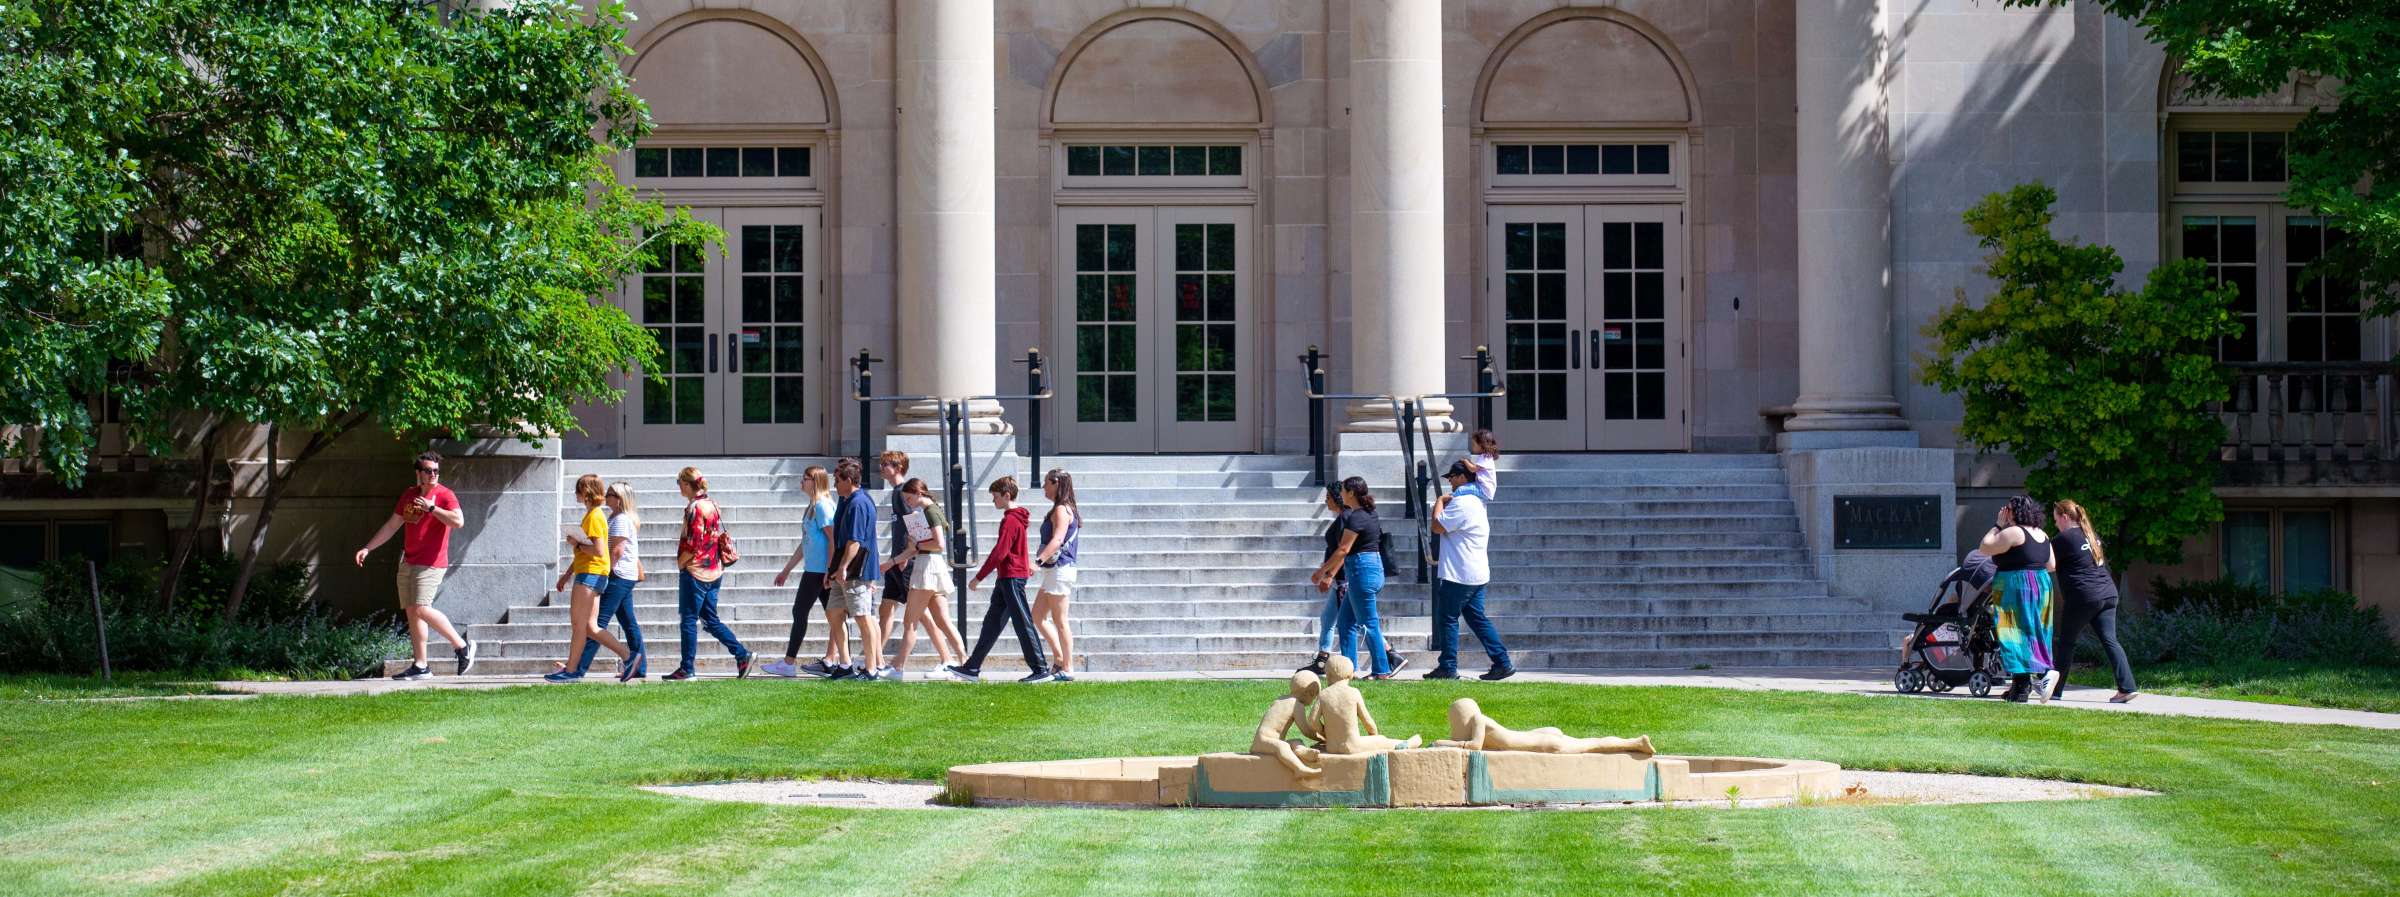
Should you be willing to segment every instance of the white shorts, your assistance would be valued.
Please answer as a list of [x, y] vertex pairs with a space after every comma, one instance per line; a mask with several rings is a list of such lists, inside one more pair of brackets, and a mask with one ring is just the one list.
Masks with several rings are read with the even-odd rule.
[[1077, 567], [1070, 565], [1039, 568], [1041, 574], [1036, 590], [1036, 594], [1054, 594], [1067, 597], [1072, 595], [1077, 579]]
[[945, 558], [921, 554], [911, 562], [909, 578], [910, 589], [923, 590], [944, 595], [950, 594], [953, 590], [949, 566]]

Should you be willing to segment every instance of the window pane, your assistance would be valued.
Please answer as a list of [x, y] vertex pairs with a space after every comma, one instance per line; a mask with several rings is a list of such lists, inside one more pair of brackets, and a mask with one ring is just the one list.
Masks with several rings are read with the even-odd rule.
[[1214, 176], [1238, 176], [1242, 174], [1242, 148], [1238, 146], [1216, 146], [1209, 149], [1210, 169], [1209, 173]]
[[741, 176], [746, 177], [770, 177], [776, 174], [776, 150], [771, 147], [752, 147], [741, 149]]
[[673, 148], [671, 152], [671, 177], [696, 177], [704, 174], [705, 160], [705, 150], [698, 148]]
[[1178, 146], [1173, 148], [1173, 173], [1178, 176], [1205, 176], [1208, 169], [1208, 148], [1204, 146]]
[[1176, 421], [1205, 421], [1205, 375], [1179, 375], [1175, 378], [1176, 388]]
[[1632, 174], [1636, 171], [1634, 146], [1625, 144], [1614, 144], [1603, 147], [1601, 169], [1603, 174], [1617, 175]]
[[2186, 182], [2207, 182], [2211, 180], [2211, 133], [2203, 131], [2188, 131], [2178, 133], [2176, 147], [2178, 180]]
[[1518, 272], [1504, 274], [1505, 316], [1511, 320], [1525, 320], [1535, 316], [1535, 274]]
[[1136, 247], [1135, 242], [1135, 226], [1128, 224], [1107, 226], [1108, 245], [1107, 270], [1123, 272], [1135, 270]]
[[742, 422], [746, 424], [759, 423], [771, 423], [773, 418], [772, 397], [772, 377], [747, 376], [742, 379], [742, 399], [741, 406]]
[[1566, 225], [1562, 223], [1542, 223], [1537, 226], [1537, 268], [1557, 271], [1566, 267], [1565, 245], [1566, 235]]
[[740, 151], [736, 148], [717, 147], [708, 149], [706, 157], [706, 169], [708, 177], [738, 177], [741, 172], [741, 164]]
[[1669, 146], [1665, 144], [1644, 144], [1638, 148], [1637, 174], [1668, 174], [1670, 169], [1670, 159]]
[[804, 378], [795, 376], [775, 377], [775, 419], [778, 424], [805, 423], [805, 399]]
[[2218, 259], [2216, 219], [2212, 217], [2186, 216], [2183, 221], [2182, 253], [2185, 258], [2213, 261]]
[[777, 175], [784, 177], [806, 177], [810, 175], [811, 159], [810, 149], [806, 147], [783, 147], [778, 150]]
[[772, 320], [771, 278], [761, 277], [744, 277], [742, 281], [742, 295], [740, 311], [742, 323], [760, 323]]
[[1502, 144], [1497, 147], [1497, 173], [1503, 175], [1521, 175], [1529, 173], [1529, 161], [1528, 148], [1521, 144]]
[[1096, 146], [1080, 145], [1068, 147], [1068, 174], [1072, 176], [1096, 176], [1101, 173], [1100, 148]]
[[1534, 252], [1533, 223], [1513, 222], [1506, 225], [1504, 241], [1505, 268], [1513, 270], [1522, 270], [1534, 267]]
[[2221, 182], [2242, 182], [2250, 179], [2247, 134], [2243, 132], [2220, 132], [2216, 134], [2214, 160], [2214, 180]]
[[1592, 175], [1600, 173], [1599, 146], [1595, 144], [1574, 144], [1566, 147], [1566, 165], [1567, 173], [1573, 175]]
[[676, 400], [676, 424], [705, 424], [707, 420], [705, 405], [705, 378], [696, 376], [676, 378], [675, 382]]
[[2286, 134], [2282, 132], [2261, 132], [2252, 134], [2251, 146], [2252, 154], [2252, 180], [2268, 182], [2283, 181], [2289, 177], [2286, 171]]
[[1105, 271], [1105, 225], [1081, 224], [1076, 226], [1076, 270], [1086, 272]]
[[1137, 394], [1138, 388], [1137, 377], [1129, 375], [1113, 375], [1108, 378], [1108, 420], [1120, 422], [1133, 422], [1139, 420]]
[[2247, 264], [2257, 261], [2257, 219], [2252, 217], [2227, 217], [2222, 219], [2222, 226], [2219, 249], [2221, 261], [2231, 264]]
[[664, 177], [668, 175], [668, 150], [657, 148], [642, 148], [636, 150], [635, 169], [635, 176], [639, 178]]
[[1111, 176], [1129, 176], [1135, 174], [1134, 147], [1127, 145], [1111, 145], [1102, 148], [1103, 174]]
[[1207, 262], [1209, 270], [1223, 272], [1235, 270], [1236, 247], [1234, 240], [1234, 225], [1227, 223], [1207, 224], [1208, 251]]
[[1633, 225], [1633, 232], [1635, 251], [1635, 267], [1643, 269], [1663, 269], [1663, 224], [1656, 222], [1640, 222]]
[[1235, 274], [1211, 274], [1206, 276], [1207, 317], [1211, 320], [1221, 322], [1233, 320], [1236, 316]]
[[1138, 151], [1138, 174], [1142, 176], [1163, 176], [1172, 174], [1172, 148], [1167, 146], [1141, 146]]
[[1612, 420], [1632, 419], [1634, 412], [1633, 393], [1635, 375], [1628, 373], [1609, 373], [1603, 377], [1603, 387], [1606, 393], [1604, 399], [1604, 418]]
[[800, 273], [804, 271], [804, 226], [782, 225], [773, 228], [773, 270], [780, 273]]
[[1206, 250], [1204, 243], [1204, 226], [1197, 224], [1179, 224], [1174, 228], [1175, 270], [1189, 272], [1202, 270], [1205, 266]]
[[1563, 147], [1555, 144], [1543, 144], [1531, 146], [1532, 173], [1538, 175], [1554, 175], [1564, 173]]
[[805, 317], [804, 289], [805, 281], [802, 277], [786, 276], [774, 278], [774, 320], [781, 323], [790, 324], [803, 322]]
[[1105, 396], [1106, 376], [1085, 375], [1077, 377], [1076, 390], [1076, 413], [1078, 422], [1101, 422], [1106, 420]]
[[[2333, 556], [2331, 511], [2288, 511], [2283, 514], [2283, 590], [2287, 593], [2330, 588], [2333, 582]], [[62, 528], [62, 555], [64, 533]]]
[[1207, 377], [1207, 393], [1208, 419], [1212, 421], [1234, 421], [1237, 417], [1235, 407], [1235, 377], [1223, 375], [1215, 375]]
[[750, 273], [771, 271], [772, 257], [771, 249], [772, 227], [762, 225], [752, 225], [741, 227], [739, 248], [742, 256], [741, 270]]
[[1203, 319], [1205, 311], [1202, 289], [1202, 279], [1205, 275], [1193, 274], [1178, 274], [1175, 278], [1175, 319], [1179, 321], [1195, 321]]
[[659, 382], [645, 381], [641, 387], [643, 402], [642, 420], [645, 425], [665, 425], [674, 423], [673, 395], [672, 381]]
[[2269, 515], [2264, 511], [2227, 511], [2221, 526], [2221, 544], [2222, 570], [2223, 576], [2263, 587], [2271, 586], [2269, 579], [2270, 570]]
[[81, 558], [105, 564], [109, 560], [113, 546], [108, 523], [103, 521], [61, 521], [56, 526], [56, 558], [62, 561]]

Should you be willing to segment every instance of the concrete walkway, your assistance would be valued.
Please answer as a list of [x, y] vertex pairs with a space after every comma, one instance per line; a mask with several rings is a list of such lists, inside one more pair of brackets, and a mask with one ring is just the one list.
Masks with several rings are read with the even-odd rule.
[[[1765, 668], [1694, 671], [1524, 672], [1508, 681], [1598, 685], [1698, 687], [1753, 691], [1789, 691], [1863, 695], [1924, 700], [1999, 700], [1971, 698], [1962, 690], [1940, 695], [1899, 696], [1892, 688], [1888, 669], [1855, 669]], [[2112, 689], [2069, 687], [2063, 698], [2045, 708], [2028, 704], [2027, 710], [2041, 713], [2053, 708], [2300, 724], [2341, 725], [2400, 731], [2400, 714], [2317, 708], [2256, 702], [2143, 694], [2125, 705], [2106, 702]], [[546, 685], [538, 676], [438, 676], [429, 680], [402, 682], [385, 679], [295, 682], [216, 682], [216, 689], [240, 695], [371, 695], [430, 688], [477, 689]], [[1223, 680], [1283, 679], [1288, 673], [1276, 671], [1227, 671], [1223, 672], [1077, 673], [1078, 680], [1094, 682], [1184, 679]], [[583, 684], [616, 685], [606, 677], [594, 676]], [[673, 689], [678, 684], [653, 681], [639, 684]], [[784, 684], [786, 680], [754, 675], [759, 682]], [[812, 679], [789, 680], [794, 687], [805, 687]], [[1415, 679], [1413, 669], [1401, 678]], [[945, 683], [943, 679], [910, 680]]]

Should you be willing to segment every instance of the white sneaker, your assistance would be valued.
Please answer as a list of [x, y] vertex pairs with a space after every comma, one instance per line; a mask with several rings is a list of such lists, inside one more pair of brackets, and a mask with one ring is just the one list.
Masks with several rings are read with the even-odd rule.
[[797, 666], [787, 661], [778, 660], [761, 666], [762, 671], [770, 675], [785, 678], [795, 678], [800, 674]]
[[2047, 704], [2051, 699], [2051, 695], [2058, 685], [2060, 678], [2060, 672], [2054, 669], [2044, 673], [2037, 687], [2035, 699], [2038, 703]]
[[887, 667], [876, 677], [884, 681], [894, 681], [892, 682], [904, 681], [905, 677], [905, 671], [895, 667]]

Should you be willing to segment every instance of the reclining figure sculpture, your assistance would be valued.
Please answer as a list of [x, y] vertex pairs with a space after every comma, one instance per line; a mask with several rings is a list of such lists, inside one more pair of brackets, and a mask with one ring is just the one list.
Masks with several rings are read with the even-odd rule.
[[1451, 703], [1448, 714], [1450, 739], [1436, 741], [1435, 745], [1483, 751], [1516, 751], [1565, 754], [1598, 753], [1623, 753], [1647, 756], [1654, 753], [1649, 737], [1645, 735], [1630, 739], [1613, 737], [1578, 738], [1567, 736], [1554, 726], [1522, 731], [1508, 729], [1482, 713], [1476, 701], [1470, 698], [1461, 698]]

